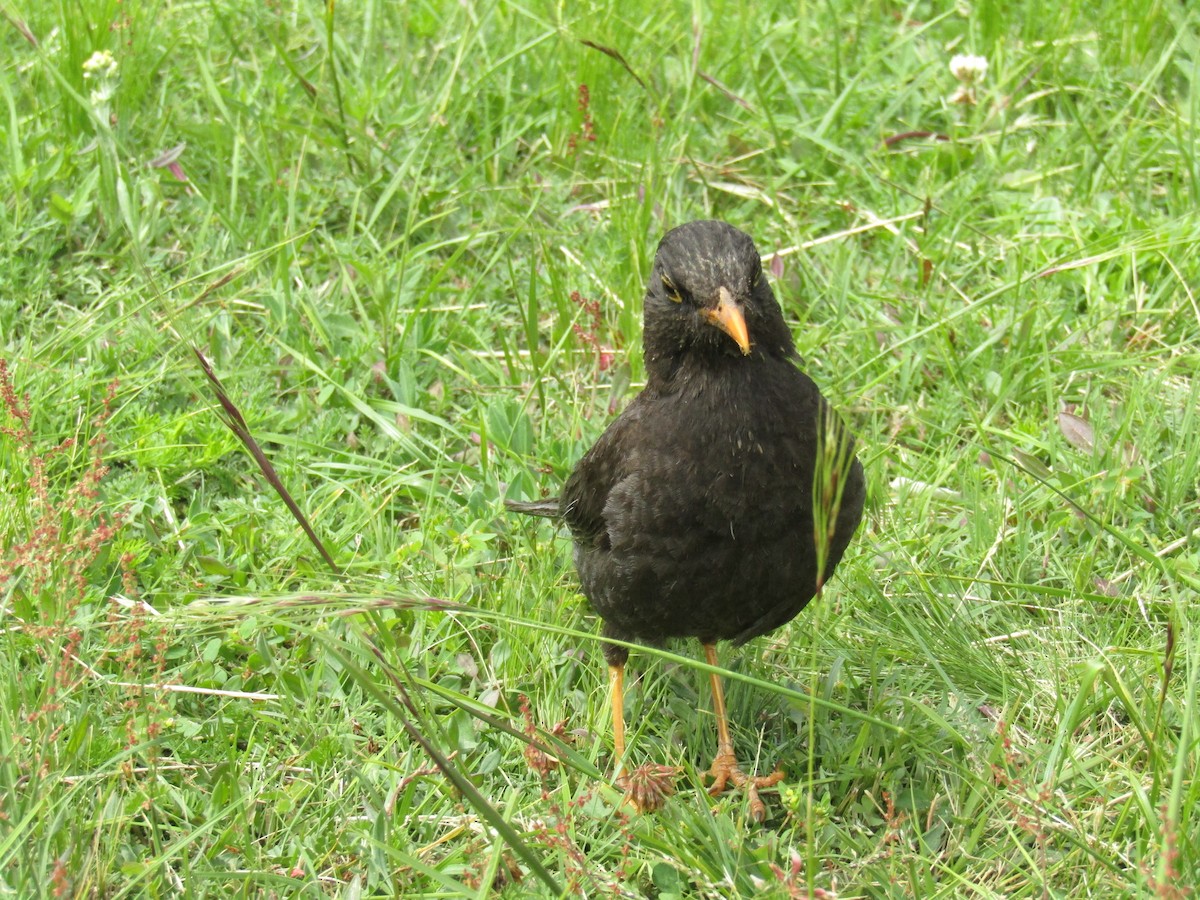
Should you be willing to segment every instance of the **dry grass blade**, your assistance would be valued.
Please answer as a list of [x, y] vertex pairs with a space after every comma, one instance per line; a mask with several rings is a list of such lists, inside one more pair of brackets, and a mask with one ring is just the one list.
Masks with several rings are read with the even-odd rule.
[[251, 454], [264, 476], [276, 491], [322, 557], [334, 573], [341, 575], [340, 569], [317, 535], [306, 517], [283, 484], [272, 464], [252, 435], [245, 420], [237, 406], [231, 401], [203, 353], [197, 347], [192, 348], [218, 400], [227, 415], [225, 422]]
[[1167, 698], [1168, 689], [1173, 673], [1176, 650], [1176, 629], [1173, 621], [1167, 621], [1166, 626], [1166, 635], [1163, 655], [1161, 688], [1158, 699], [1152, 735], [1158, 736], [1162, 714]]
[[39, 48], [40, 44], [26, 23], [7, 9], [0, 9], [0, 15], [8, 21], [22, 36], [32, 47]]
[[590, 40], [581, 38], [579, 42], [588, 47], [596, 50], [612, 58], [620, 63], [643, 89], [648, 90], [648, 86], [632, 67], [620, 52], [614, 48], [599, 44]]
[[755, 111], [752, 105], [713, 76], [701, 70], [697, 73], [700, 78], [717, 89], [730, 100], [751, 112]]

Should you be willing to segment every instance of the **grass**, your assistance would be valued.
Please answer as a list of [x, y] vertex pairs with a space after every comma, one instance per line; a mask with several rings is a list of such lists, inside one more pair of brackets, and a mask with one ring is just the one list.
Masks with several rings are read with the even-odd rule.
[[[623, 6], [486, 3], [184, 4], [105, 0], [86, 4], [1, 4], [0, 426], [0, 893], [15, 896], [609, 896], [613, 897], [1188, 896], [1200, 856], [1196, 809], [1200, 467], [1200, 284], [1199, 20], [1178, 3], [976, 3], [969, 14], [924, 3]], [[595, 619], [579, 595], [564, 534], [505, 515], [502, 499], [551, 493], [641, 381], [639, 300], [656, 240], [673, 223], [720, 216], [755, 235], [810, 373], [858, 432], [870, 486], [867, 521], [825, 595], [785, 629], [724, 656], [738, 750], [789, 775], [759, 828], [737, 794], [708, 799], [701, 782], [716, 740], [697, 646], [635, 652], [626, 708], [634, 759], [680, 766], [679, 791], [658, 814], [633, 816], [610, 783], [608, 699]], [[328, 566], [227, 424], [191, 349], [199, 349], [333, 559]], [[973, 105], [953, 104], [952, 54], [982, 53], [990, 63]]]

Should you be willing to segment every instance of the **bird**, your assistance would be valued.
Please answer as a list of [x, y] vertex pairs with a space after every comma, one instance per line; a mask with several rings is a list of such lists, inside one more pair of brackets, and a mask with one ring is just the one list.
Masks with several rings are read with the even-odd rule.
[[[698, 638], [709, 666], [718, 667], [717, 641], [740, 645], [789, 623], [828, 582], [860, 524], [865, 500], [865, 472], [855, 453], [855, 438], [806, 373], [751, 236], [724, 221], [698, 219], [675, 227], [660, 239], [646, 289], [643, 314], [644, 387], [579, 460], [557, 498], [505, 502], [512, 511], [562, 520], [571, 532], [574, 562], [584, 594], [603, 622], [601, 638], [652, 646], [677, 638]], [[764, 777], [745, 773], [735, 755], [720, 676], [709, 670], [718, 738], [709, 791], [714, 797], [729, 786], [745, 790], [752, 819], [763, 821], [767, 810], [758, 793], [785, 778], [781, 768]], [[619, 776], [625, 761], [624, 676], [628, 646], [605, 642], [602, 649], [609, 668], [615, 766]], [[653, 809], [674, 789], [664, 778], [667, 766], [644, 766], [618, 778], [638, 808]]]

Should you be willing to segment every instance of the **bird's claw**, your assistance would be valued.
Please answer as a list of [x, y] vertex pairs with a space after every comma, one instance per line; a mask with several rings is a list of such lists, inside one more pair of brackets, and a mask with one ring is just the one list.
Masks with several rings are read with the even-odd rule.
[[714, 782], [709, 789], [710, 796], [716, 797], [731, 783], [735, 789], [745, 789], [750, 809], [751, 818], [759, 824], [766, 819], [766, 808], [759, 796], [759, 790], [773, 787], [785, 778], [785, 773], [780, 767], [767, 776], [748, 776], [740, 769], [735, 756], [731, 751], [718, 752], [708, 773]]

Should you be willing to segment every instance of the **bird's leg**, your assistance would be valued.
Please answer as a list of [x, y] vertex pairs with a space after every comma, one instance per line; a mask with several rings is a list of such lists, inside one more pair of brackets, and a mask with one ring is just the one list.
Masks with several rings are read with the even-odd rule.
[[616, 784], [625, 791], [627, 801], [639, 812], [652, 812], [662, 807], [668, 797], [674, 792], [677, 769], [666, 765], [645, 764], [625, 772], [625, 729], [623, 708], [624, 684], [624, 661], [609, 663], [610, 689], [610, 700], [613, 721], [614, 773]]
[[623, 707], [624, 671], [624, 663], [609, 665], [610, 687], [610, 700], [612, 715], [615, 768], [615, 774], [619, 777], [624, 767], [625, 743], [625, 728]]
[[[710, 673], [714, 710], [717, 719], [718, 739], [717, 754], [708, 773], [714, 780], [709, 790], [710, 795], [717, 796], [730, 782], [736, 788], [745, 788], [749, 802], [751, 817], [757, 822], [765, 821], [766, 809], [758, 794], [759, 788], [771, 787], [783, 780], [785, 773], [778, 768], [768, 776], [746, 776], [738, 765], [729, 729], [722, 682], [720, 676], [715, 672]], [[704, 647], [706, 662], [711, 666], [718, 666], [718, 658], [715, 645], [705, 643]]]

